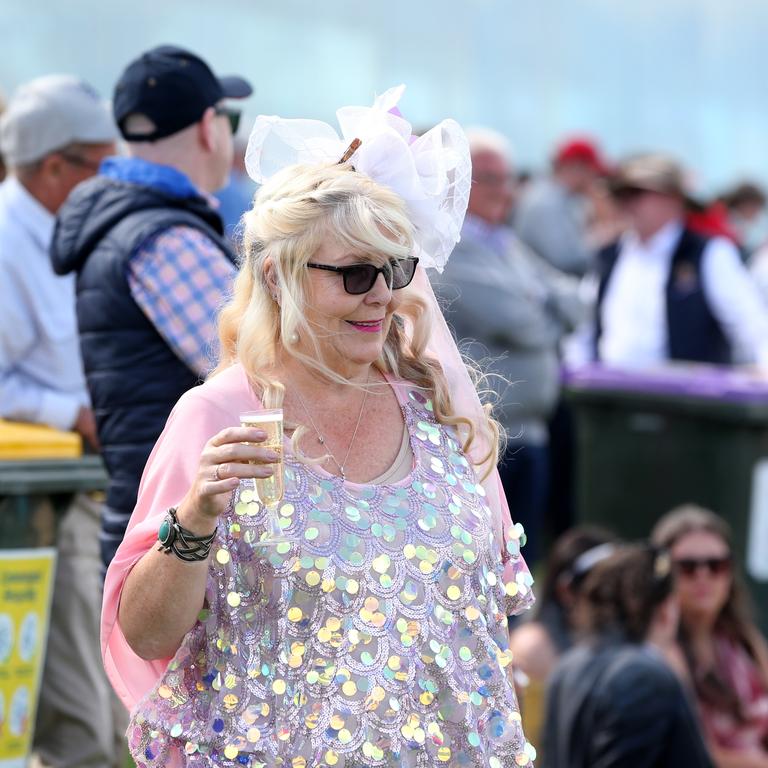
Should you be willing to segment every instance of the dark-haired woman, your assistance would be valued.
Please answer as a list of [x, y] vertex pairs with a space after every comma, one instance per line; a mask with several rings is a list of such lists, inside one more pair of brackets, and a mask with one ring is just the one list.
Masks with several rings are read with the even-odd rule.
[[549, 556], [540, 595], [530, 620], [520, 622], [510, 634], [510, 649], [513, 654], [525, 733], [533, 743], [540, 743], [540, 730], [544, 721], [544, 695], [551, 675], [561, 655], [573, 645], [573, 612], [581, 586], [591, 569], [599, 562], [609, 556], [615, 547], [615, 537], [609, 531], [593, 526], [580, 526], [568, 530], [555, 541]]
[[679, 640], [713, 755], [718, 768], [768, 768], [768, 648], [750, 615], [745, 590], [738, 577], [733, 560], [730, 529], [723, 519], [708, 510], [689, 505], [674, 510], [661, 519], [653, 531], [653, 540], [669, 549], [677, 575], [677, 588], [681, 612]]
[[587, 638], [563, 656], [553, 676], [548, 698], [548, 712], [543, 750], [543, 768], [710, 768], [712, 764], [681, 682], [667, 664], [658, 648], [674, 639], [678, 614], [669, 555], [645, 545], [626, 545], [595, 567], [584, 582], [578, 616]]

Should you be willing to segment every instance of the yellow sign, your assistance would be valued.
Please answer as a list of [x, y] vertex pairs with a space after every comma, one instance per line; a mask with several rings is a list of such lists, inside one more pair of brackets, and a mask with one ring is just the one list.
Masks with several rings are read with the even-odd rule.
[[30, 748], [45, 652], [56, 553], [54, 549], [34, 549], [0, 550], [0, 768], [23, 768]]

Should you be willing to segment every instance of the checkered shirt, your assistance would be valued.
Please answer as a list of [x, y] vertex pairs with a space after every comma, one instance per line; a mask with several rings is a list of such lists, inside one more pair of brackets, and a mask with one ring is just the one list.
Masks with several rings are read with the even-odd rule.
[[135, 301], [178, 357], [200, 376], [206, 377], [216, 360], [216, 323], [218, 312], [230, 297], [236, 269], [212, 240], [199, 230], [189, 226], [176, 226], [164, 231], [141, 247], [130, 260], [127, 277], [131, 293]]

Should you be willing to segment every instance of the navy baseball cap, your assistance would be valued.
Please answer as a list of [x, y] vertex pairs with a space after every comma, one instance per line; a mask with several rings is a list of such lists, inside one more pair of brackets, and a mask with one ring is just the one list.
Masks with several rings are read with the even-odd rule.
[[[165, 45], [149, 50], [128, 65], [117, 82], [113, 99], [113, 109], [115, 120], [124, 139], [128, 141], [154, 141], [171, 135], [199, 121], [206, 110], [225, 98], [241, 99], [251, 95], [252, 87], [244, 78], [236, 76], [217, 77], [200, 57], [182, 48]], [[157, 128], [150, 134], [133, 134], [125, 130], [125, 119], [132, 114], [145, 115]]]

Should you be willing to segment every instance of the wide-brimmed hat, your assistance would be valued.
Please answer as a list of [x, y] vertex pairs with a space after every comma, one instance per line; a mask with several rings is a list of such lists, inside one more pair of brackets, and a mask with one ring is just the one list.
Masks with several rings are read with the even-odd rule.
[[660, 153], [644, 153], [631, 156], [620, 163], [608, 182], [612, 193], [620, 197], [634, 191], [654, 192], [660, 194], [678, 196], [684, 199], [693, 201], [690, 185], [682, 165], [670, 156]]

